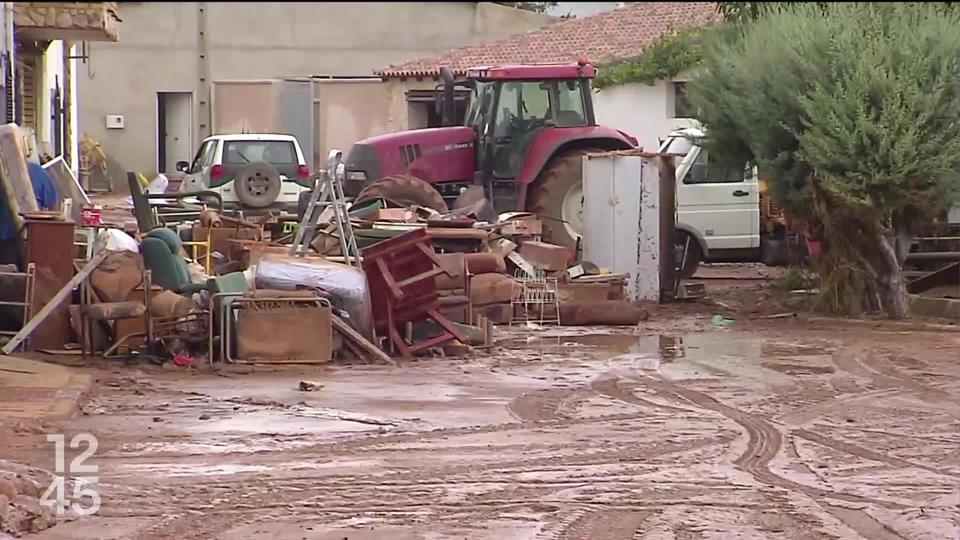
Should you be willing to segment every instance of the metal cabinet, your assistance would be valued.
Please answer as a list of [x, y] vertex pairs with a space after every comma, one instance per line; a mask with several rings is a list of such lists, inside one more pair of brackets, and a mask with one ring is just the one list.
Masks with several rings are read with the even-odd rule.
[[660, 177], [657, 158], [647, 155], [631, 155], [619, 153], [586, 154], [583, 159], [584, 205], [583, 212], [584, 234], [584, 259], [614, 272], [628, 274], [626, 292], [629, 300], [660, 301], [660, 226], [659, 207]]

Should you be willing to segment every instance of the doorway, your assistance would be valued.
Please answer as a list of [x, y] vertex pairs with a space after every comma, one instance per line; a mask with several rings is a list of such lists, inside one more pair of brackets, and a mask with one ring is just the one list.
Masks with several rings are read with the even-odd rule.
[[157, 92], [157, 171], [163, 173], [168, 173], [176, 171], [175, 165], [179, 161], [190, 161], [193, 152], [192, 133], [192, 92]]

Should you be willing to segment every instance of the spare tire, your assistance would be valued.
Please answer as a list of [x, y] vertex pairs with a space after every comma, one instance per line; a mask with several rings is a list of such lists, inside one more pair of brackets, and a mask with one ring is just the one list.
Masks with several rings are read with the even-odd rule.
[[378, 198], [383, 198], [398, 204], [406, 206], [415, 205], [431, 208], [441, 213], [449, 211], [447, 205], [440, 193], [430, 183], [410, 175], [396, 175], [383, 178], [365, 187], [355, 198], [355, 204]]
[[265, 162], [253, 162], [240, 169], [234, 178], [234, 188], [237, 198], [243, 205], [254, 208], [262, 208], [273, 204], [281, 193], [282, 184], [279, 172], [271, 165]]

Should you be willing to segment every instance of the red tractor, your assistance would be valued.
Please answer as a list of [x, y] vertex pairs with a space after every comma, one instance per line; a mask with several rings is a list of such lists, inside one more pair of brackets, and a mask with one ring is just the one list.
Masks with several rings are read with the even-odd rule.
[[[440, 69], [443, 89], [440, 106], [444, 127], [412, 130], [368, 138], [353, 145], [344, 163], [345, 192], [359, 202], [380, 196], [405, 204], [417, 204], [443, 211], [469, 185], [480, 185], [497, 212], [530, 211], [543, 217], [545, 240], [575, 249], [582, 232], [582, 154], [594, 151], [636, 148], [637, 141], [626, 133], [596, 124], [590, 82], [597, 70], [586, 62], [572, 64], [531, 65], [476, 68], [468, 70], [466, 81], [456, 83], [449, 69]], [[456, 126], [453, 121], [455, 83], [469, 88], [471, 94], [464, 125]]]

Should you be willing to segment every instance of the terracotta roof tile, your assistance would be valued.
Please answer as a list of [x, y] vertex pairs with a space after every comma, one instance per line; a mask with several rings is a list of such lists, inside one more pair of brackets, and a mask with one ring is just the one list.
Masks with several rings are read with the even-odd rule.
[[584, 56], [595, 65], [637, 56], [645, 46], [671, 28], [704, 25], [719, 18], [714, 2], [632, 2], [623, 7], [591, 16], [561, 21], [542, 28], [493, 42], [450, 50], [439, 54], [376, 70], [376, 74], [387, 77], [433, 76], [438, 74], [440, 66], [449, 66], [457, 75], [463, 75], [469, 67], [511, 64], [539, 64], [577, 61], [578, 56]]

